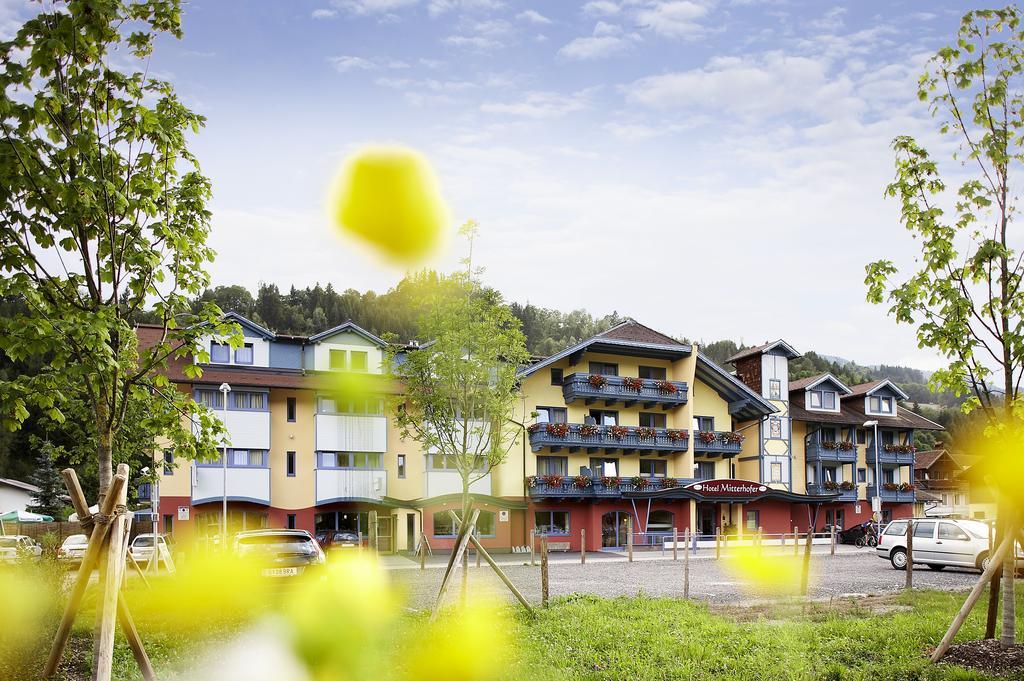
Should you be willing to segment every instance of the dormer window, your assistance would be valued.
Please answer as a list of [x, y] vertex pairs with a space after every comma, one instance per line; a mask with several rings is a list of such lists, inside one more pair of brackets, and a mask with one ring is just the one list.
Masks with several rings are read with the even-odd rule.
[[870, 408], [873, 413], [882, 414], [893, 414], [893, 397], [875, 396], [870, 396]]
[[253, 365], [254, 361], [253, 343], [245, 343], [243, 346], [235, 350], [235, 364]]
[[836, 406], [836, 394], [834, 391], [820, 390], [811, 390], [809, 393], [809, 406], [813, 409], [819, 409], [834, 410]]
[[210, 352], [210, 359], [211, 363], [227, 364], [230, 363], [230, 358], [231, 354], [229, 344], [211, 341]]

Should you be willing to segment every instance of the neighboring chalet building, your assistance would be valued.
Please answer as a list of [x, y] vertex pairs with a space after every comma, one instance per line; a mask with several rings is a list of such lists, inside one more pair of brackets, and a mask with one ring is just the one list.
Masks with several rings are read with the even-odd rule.
[[967, 480], [961, 477], [965, 468], [959, 463], [945, 450], [934, 450], [916, 453], [915, 466], [915, 485], [918, 497], [916, 515], [935, 517], [970, 518], [971, 514], [969, 486]]
[[39, 488], [28, 483], [12, 479], [0, 478], [0, 515], [13, 511], [26, 511], [28, 507], [33, 505], [34, 495], [39, 492]]
[[[544, 533], [575, 550], [585, 529], [588, 550], [624, 547], [628, 527], [653, 544], [677, 530], [780, 533], [833, 522], [847, 526], [870, 517], [870, 499], [878, 493], [885, 518], [909, 516], [913, 502], [913, 431], [939, 426], [896, 405], [905, 395], [889, 380], [848, 388], [829, 375], [789, 382], [788, 362], [800, 355], [783, 340], [744, 351], [731, 358], [736, 376], [703, 356], [695, 344], [682, 343], [631, 320], [521, 369], [521, 411], [513, 417], [527, 426], [507, 460], [470, 489], [481, 513], [478, 525], [483, 545], [500, 551], [530, 543], [531, 532]], [[231, 530], [273, 526], [368, 534], [369, 510], [377, 511], [383, 549], [412, 550], [422, 532], [435, 551], [451, 548], [455, 532], [446, 509], [459, 507], [460, 476], [442, 459], [401, 438], [384, 404], [402, 388], [387, 378], [383, 364], [386, 342], [350, 322], [309, 337], [281, 336], [233, 313], [228, 316], [242, 327], [246, 344], [236, 350], [209, 340], [210, 359], [199, 380], [185, 378], [180, 364], [169, 367], [171, 380], [226, 419], [228, 434], [228, 518]], [[184, 538], [218, 533], [223, 490], [221, 462], [175, 462], [168, 451], [158, 488], [161, 529]], [[352, 401], [339, 392], [336, 379], [341, 370], [366, 374], [373, 386], [371, 397]], [[862, 426], [867, 420], [879, 421], [878, 464], [873, 429]], [[405, 346], [401, 352], [430, 351], [427, 344]], [[219, 387], [222, 382], [231, 385], [226, 405]], [[140, 341], [156, 330], [140, 325]], [[875, 469], [882, 488], [876, 492]]]

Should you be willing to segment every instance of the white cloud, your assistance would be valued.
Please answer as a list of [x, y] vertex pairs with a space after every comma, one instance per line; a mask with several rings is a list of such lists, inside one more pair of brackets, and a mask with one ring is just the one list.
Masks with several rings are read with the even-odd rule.
[[638, 37], [634, 35], [623, 35], [621, 27], [600, 21], [595, 26], [591, 36], [575, 38], [560, 49], [558, 54], [569, 59], [583, 60], [600, 59], [627, 50]]
[[844, 22], [843, 18], [847, 12], [846, 8], [840, 7], [834, 7], [829, 10], [820, 18], [809, 21], [808, 25], [811, 29], [833, 31], [843, 28]]
[[497, 40], [481, 36], [471, 36], [459, 34], [446, 37], [443, 40], [444, 43], [455, 47], [460, 47], [473, 49], [481, 51], [487, 51], [503, 47], [503, 43]]
[[334, 69], [340, 73], [345, 73], [353, 71], [365, 71], [381, 69], [405, 69], [410, 68], [409, 64], [400, 60], [391, 60], [367, 58], [349, 55], [328, 57], [328, 61]]
[[357, 15], [386, 14], [395, 10], [404, 8], [412, 5], [417, 4], [418, 0], [334, 0], [333, 5]]
[[517, 19], [529, 22], [535, 24], [547, 25], [553, 23], [550, 19], [536, 11], [532, 9], [527, 9], [516, 16]]
[[667, 0], [656, 2], [637, 12], [635, 18], [639, 26], [664, 36], [676, 38], [694, 38], [704, 34], [708, 29], [698, 21], [708, 16], [708, 6], [689, 0]]
[[703, 68], [644, 77], [625, 87], [627, 98], [632, 102], [656, 108], [695, 110], [703, 109], [746, 116], [761, 116], [800, 112], [823, 116], [834, 114], [854, 115], [863, 109], [864, 103], [854, 95], [852, 81], [843, 74], [830, 77], [828, 60], [822, 58], [796, 57], [773, 51], [760, 57], [714, 57]]
[[499, 0], [430, 0], [428, 7], [428, 11], [431, 16], [438, 16], [453, 10], [458, 9], [464, 11], [492, 11], [501, 8], [504, 3]]
[[311, 14], [311, 18], [316, 19], [328, 19], [337, 16], [337, 10], [328, 8], [321, 8], [314, 10]]
[[505, 42], [512, 34], [512, 27], [508, 22], [500, 19], [477, 21], [466, 21], [460, 22], [461, 33], [446, 37], [443, 42], [451, 46], [467, 48], [479, 51], [489, 51], [505, 47]]
[[582, 9], [584, 13], [592, 15], [615, 15], [619, 13], [620, 9], [619, 5], [609, 0], [591, 0], [584, 5]]
[[480, 108], [484, 113], [501, 114], [539, 120], [559, 117], [587, 108], [592, 90], [588, 88], [569, 95], [553, 92], [535, 91], [526, 93], [525, 97], [516, 102], [484, 102]]

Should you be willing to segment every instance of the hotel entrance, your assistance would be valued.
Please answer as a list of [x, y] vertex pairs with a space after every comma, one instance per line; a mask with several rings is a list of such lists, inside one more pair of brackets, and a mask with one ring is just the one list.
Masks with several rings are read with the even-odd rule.
[[604, 513], [602, 519], [602, 548], [620, 548], [626, 546], [628, 529], [627, 521], [630, 513], [619, 511]]
[[697, 503], [697, 526], [696, 531], [699, 536], [715, 536], [717, 515], [716, 505], [711, 503]]

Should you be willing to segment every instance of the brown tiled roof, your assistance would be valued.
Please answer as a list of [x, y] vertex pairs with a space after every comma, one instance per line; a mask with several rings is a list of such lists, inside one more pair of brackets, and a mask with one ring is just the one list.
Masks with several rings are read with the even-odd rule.
[[760, 345], [741, 350], [725, 360], [729, 363], [753, 355], [758, 354], [773, 343], [767, 342]]
[[934, 493], [926, 490], [919, 487], [915, 493], [915, 497], [917, 501], [925, 501], [936, 502], [941, 501], [941, 497]]
[[791, 392], [802, 389], [828, 375], [828, 372], [804, 378], [789, 382], [788, 390]]
[[604, 338], [636, 342], [670, 345], [682, 345], [680, 341], [657, 331], [632, 319], [627, 319], [626, 321], [595, 336], [597, 338]]
[[869, 420], [877, 420], [880, 427], [929, 430], [945, 430], [942, 426], [902, 407], [898, 409], [898, 416], [894, 417], [874, 416], [867, 416], [862, 409], [854, 405], [843, 402], [839, 413], [808, 411], [800, 404], [790, 401], [790, 415], [793, 420], [811, 422], [820, 422], [850, 425], [860, 425]]
[[853, 397], [865, 394], [885, 381], [882, 380], [876, 380], [851, 386], [851, 393], [845, 397]]
[[940, 458], [947, 453], [945, 450], [929, 450], [915, 453], [915, 469], [925, 469], [929, 468]]

